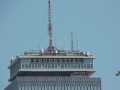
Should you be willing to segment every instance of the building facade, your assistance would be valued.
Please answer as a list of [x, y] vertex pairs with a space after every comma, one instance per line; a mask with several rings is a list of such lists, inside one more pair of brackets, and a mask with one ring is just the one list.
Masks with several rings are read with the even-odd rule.
[[24, 55], [19, 56], [12, 58], [11, 63], [9, 68], [10, 70], [10, 77], [9, 81], [11, 82], [5, 90], [101, 90], [101, 79], [99, 78], [91, 77], [91, 75], [95, 72], [94, 67], [94, 62], [95, 56], [91, 54], [75, 51], [65, 51], [61, 50], [63, 51], [58, 51], [55, 53], [51, 54], [47, 54], [44, 52], [42, 52], [44, 53], [35, 51], [29, 52], [25, 52]]

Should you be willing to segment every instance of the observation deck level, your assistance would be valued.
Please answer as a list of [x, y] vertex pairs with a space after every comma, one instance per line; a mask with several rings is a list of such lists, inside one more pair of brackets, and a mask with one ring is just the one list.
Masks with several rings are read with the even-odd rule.
[[92, 67], [94, 66], [93, 61], [95, 59], [95, 55], [87, 52], [73, 51], [61, 50], [57, 50], [52, 53], [48, 53], [41, 51], [34, 51], [24, 52], [24, 54], [19, 56], [17, 56], [11, 59], [11, 63], [9, 67], [10, 69], [10, 80], [12, 80], [17, 76], [48, 76], [67, 76], [76, 75], [85, 76], [89, 76], [95, 72], [94, 68]]

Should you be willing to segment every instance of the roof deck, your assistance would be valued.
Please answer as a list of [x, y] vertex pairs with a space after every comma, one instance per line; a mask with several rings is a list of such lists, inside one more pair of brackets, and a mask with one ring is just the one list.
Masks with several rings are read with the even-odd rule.
[[63, 50], [55, 50], [49, 53], [48, 51], [42, 50], [34, 50], [30, 51], [25, 51], [23, 54], [23, 55], [16, 56], [11, 58], [11, 65], [10, 66], [16, 63], [21, 59], [45, 59], [43, 58], [47, 59], [45, 58], [51, 59], [49, 58], [54, 59], [68, 59], [66, 58], [71, 59], [81, 59], [79, 58], [84, 59], [95, 59], [95, 57], [96, 59], [95, 54], [89, 52], [77, 51]]
[[50, 52], [43, 50], [36, 51], [38, 50], [34, 51], [36, 50], [32, 51], [34, 50], [30, 51], [27, 51], [23, 53], [25, 54], [21, 56], [50, 56], [48, 57], [53, 56], [58, 56], [56, 57], [61, 56], [70, 56], [68, 57], [73, 56], [77, 56], [86, 57], [90, 57], [95, 58], [95, 54], [88, 52], [81, 51], [75, 50], [74, 51], [68, 50], [54, 50]]

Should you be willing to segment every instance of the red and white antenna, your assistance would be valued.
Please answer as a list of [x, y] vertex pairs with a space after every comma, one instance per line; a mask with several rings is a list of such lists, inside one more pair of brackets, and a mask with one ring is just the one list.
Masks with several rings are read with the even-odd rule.
[[52, 22], [51, 19], [52, 17], [51, 13], [52, 15], [51, 10], [51, 0], [48, 0], [48, 29], [49, 41], [49, 48], [52, 48], [53, 47], [52, 36]]

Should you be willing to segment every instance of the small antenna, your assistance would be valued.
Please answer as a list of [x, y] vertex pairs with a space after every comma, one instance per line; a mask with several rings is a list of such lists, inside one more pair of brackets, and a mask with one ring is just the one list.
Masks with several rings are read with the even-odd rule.
[[76, 50], [79, 51], [79, 44], [78, 35], [76, 33], [76, 38], [77, 36], [76, 41]]
[[78, 38], [76, 41], [77, 45], [76, 44], [77, 51], [79, 48], [79, 43]]
[[74, 49], [74, 45], [73, 36], [73, 32], [71, 32], [71, 51], [75, 50]]

